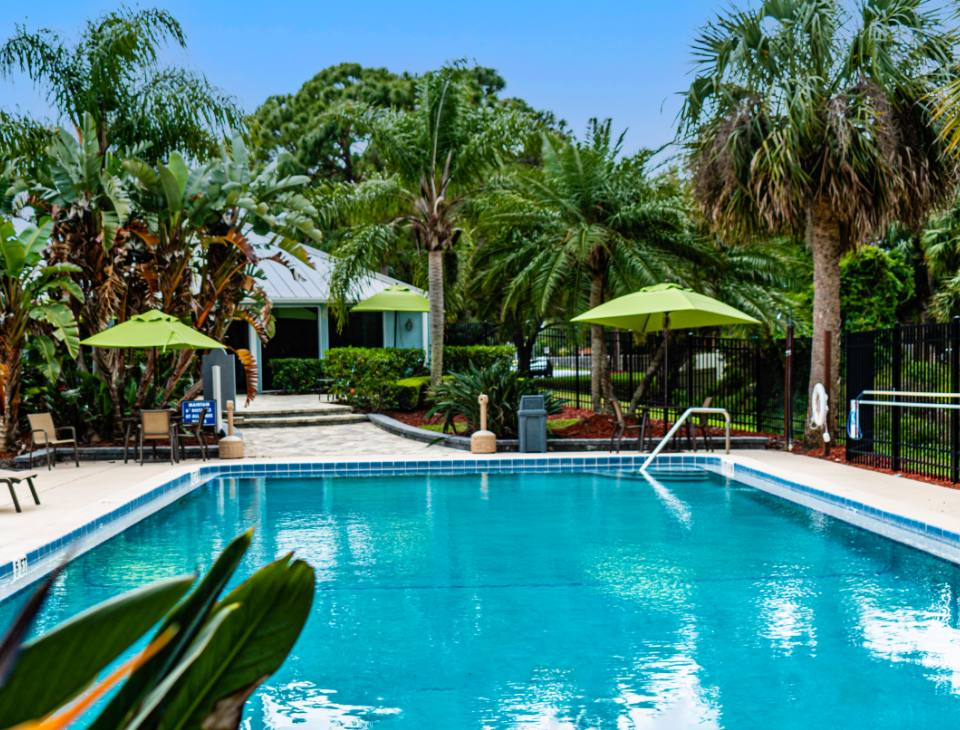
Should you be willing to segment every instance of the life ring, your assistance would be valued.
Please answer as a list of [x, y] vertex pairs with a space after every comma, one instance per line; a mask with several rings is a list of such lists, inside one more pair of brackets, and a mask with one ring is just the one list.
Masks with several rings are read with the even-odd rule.
[[825, 442], [830, 442], [830, 435], [827, 428], [827, 414], [829, 409], [828, 402], [828, 395], [823, 383], [817, 382], [814, 387], [811, 396], [811, 422], [814, 427], [819, 428], [823, 428], [823, 438]]

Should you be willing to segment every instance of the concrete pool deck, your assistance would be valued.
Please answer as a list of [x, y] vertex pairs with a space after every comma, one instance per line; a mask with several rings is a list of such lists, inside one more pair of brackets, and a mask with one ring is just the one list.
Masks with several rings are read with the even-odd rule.
[[[19, 490], [24, 512], [17, 514], [5, 490], [0, 495], [0, 565], [8, 564], [139, 497], [175, 477], [192, 472], [201, 465], [235, 463], [189, 461], [173, 467], [167, 463], [141, 465], [118, 462], [84, 462], [79, 468], [62, 463], [53, 470], [38, 469], [36, 482], [42, 505], [34, 505], [24, 484]], [[960, 491], [900, 477], [873, 472], [838, 463], [776, 451], [740, 451], [724, 457], [732, 462], [895, 514], [960, 533]], [[349, 446], [330, 433], [341, 427], [327, 427], [330, 449], [326, 453], [246, 459], [246, 463], [374, 461], [392, 460], [446, 461], [475, 459], [467, 452], [423, 445], [385, 434], [371, 426], [370, 438], [352, 432]], [[526, 459], [596, 457], [605, 453], [569, 452], [561, 454], [502, 454], [484, 458]], [[174, 501], [192, 488], [188, 487], [156, 501], [160, 505]], [[128, 524], [121, 520], [112, 532], [120, 531]], [[138, 512], [133, 521], [146, 515]]]

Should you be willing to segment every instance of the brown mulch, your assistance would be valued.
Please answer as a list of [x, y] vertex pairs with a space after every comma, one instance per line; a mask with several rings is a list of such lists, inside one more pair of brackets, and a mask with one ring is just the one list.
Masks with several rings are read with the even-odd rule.
[[[552, 431], [551, 436], [560, 438], [597, 439], [610, 439], [614, 431], [614, 420], [612, 416], [596, 413], [588, 409], [577, 409], [568, 407], [556, 414], [548, 416], [548, 421], [566, 420], [574, 418], [581, 419], [578, 423]], [[427, 424], [443, 424], [443, 419], [438, 416], [427, 418], [425, 410], [410, 412], [389, 411], [384, 414], [406, 424], [418, 427]], [[663, 421], [651, 420], [647, 426], [647, 436], [652, 437], [662, 437], [665, 432]], [[724, 428], [710, 426], [707, 430], [711, 437], [723, 438]], [[770, 434], [757, 433], [732, 429], [731, 434], [739, 435], [762, 436], [770, 438]], [[629, 430], [626, 434], [627, 438], [636, 436], [637, 430]], [[632, 418], [625, 419], [629, 425], [636, 425], [638, 421]], [[458, 416], [456, 421], [461, 424], [466, 420]], [[696, 432], [698, 437], [700, 432], [698, 427]]]
[[852, 461], [847, 461], [845, 446], [831, 446], [829, 456], [825, 456], [823, 448], [808, 449], [800, 443], [793, 446], [792, 453], [813, 458], [824, 459], [837, 463], [841, 463], [864, 470], [896, 476], [900, 476], [909, 479], [952, 489], [960, 489], [960, 484], [954, 484], [948, 480], [912, 473], [908, 471], [895, 471], [889, 468]]

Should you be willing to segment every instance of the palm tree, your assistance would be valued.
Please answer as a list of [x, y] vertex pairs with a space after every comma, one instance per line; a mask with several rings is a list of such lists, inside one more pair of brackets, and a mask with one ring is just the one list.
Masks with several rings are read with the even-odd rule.
[[112, 145], [117, 149], [136, 148], [151, 160], [178, 149], [199, 157], [216, 151], [218, 134], [230, 127], [240, 127], [243, 119], [234, 101], [212, 86], [204, 77], [179, 68], [161, 67], [158, 62], [159, 51], [169, 42], [184, 49], [187, 40], [180, 25], [170, 13], [156, 9], [130, 9], [122, 7], [86, 24], [78, 42], [71, 46], [50, 29], [31, 31], [22, 25], [0, 48], [0, 75], [26, 74], [46, 95], [51, 105], [79, 131], [85, 113], [93, 117], [100, 156]]
[[46, 219], [40, 226], [28, 225], [18, 234], [10, 221], [3, 219], [0, 223], [0, 442], [6, 449], [13, 447], [18, 431], [21, 377], [21, 362], [25, 347], [30, 339], [45, 361], [45, 376], [54, 382], [60, 372], [56, 341], [62, 343], [71, 357], [76, 357], [79, 350], [79, 334], [76, 322], [69, 308], [58, 298], [57, 294], [82, 299], [82, 294], [68, 275], [77, 269], [70, 264], [44, 265], [43, 255], [53, 228], [53, 223]]
[[927, 101], [953, 67], [955, 38], [923, 0], [863, 0], [852, 14], [837, 0], [765, 0], [754, 10], [732, 10], [706, 26], [693, 47], [699, 71], [686, 94], [681, 117], [681, 135], [689, 145], [695, 196], [711, 226], [729, 236], [745, 233], [804, 235], [812, 254], [814, 271], [813, 342], [810, 383], [827, 382], [838, 392], [839, 357], [832, 358], [831, 372], [825, 372], [825, 335], [830, 332], [835, 353], [840, 332], [839, 262], [843, 252], [866, 241], [895, 219], [914, 226], [951, 189], [955, 166], [946, 158]]
[[[674, 279], [673, 270], [688, 248], [688, 222], [681, 195], [673, 184], [652, 179], [648, 171], [650, 151], [620, 159], [622, 136], [613, 140], [610, 121], [592, 121], [585, 141], [575, 142], [543, 137], [543, 168], [523, 170], [505, 177], [487, 199], [481, 213], [500, 226], [522, 230], [534, 230], [538, 233], [525, 239], [531, 245], [500, 261], [507, 286], [498, 294], [508, 308], [534, 291], [540, 302], [539, 312], [549, 313], [559, 306], [570, 314], [585, 306], [596, 307], [610, 297], [649, 284]], [[599, 411], [604, 390], [606, 362], [603, 327], [591, 326], [591, 395], [593, 408]], [[523, 262], [515, 274], [508, 270]]]
[[358, 182], [330, 185], [319, 194], [320, 215], [330, 235], [338, 261], [332, 286], [335, 299], [342, 303], [351, 300], [354, 286], [371, 271], [386, 267], [390, 260], [411, 249], [427, 252], [431, 350], [431, 380], [439, 384], [442, 373], [445, 314], [444, 297], [444, 257], [454, 250], [464, 231], [466, 205], [483, 186], [486, 176], [495, 168], [510, 136], [506, 128], [509, 114], [468, 98], [469, 87], [461, 80], [462, 69], [448, 68], [420, 78], [416, 105], [412, 111], [376, 110], [370, 120], [371, 142], [387, 173]]

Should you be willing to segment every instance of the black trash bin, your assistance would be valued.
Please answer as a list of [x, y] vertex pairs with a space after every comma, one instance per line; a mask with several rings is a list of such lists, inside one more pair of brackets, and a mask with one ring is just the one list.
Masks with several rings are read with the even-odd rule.
[[547, 415], [544, 396], [540, 395], [533, 395], [529, 396], [522, 396], [518, 414], [519, 452], [524, 453], [545, 453], [547, 449], [547, 434], [546, 419]]

